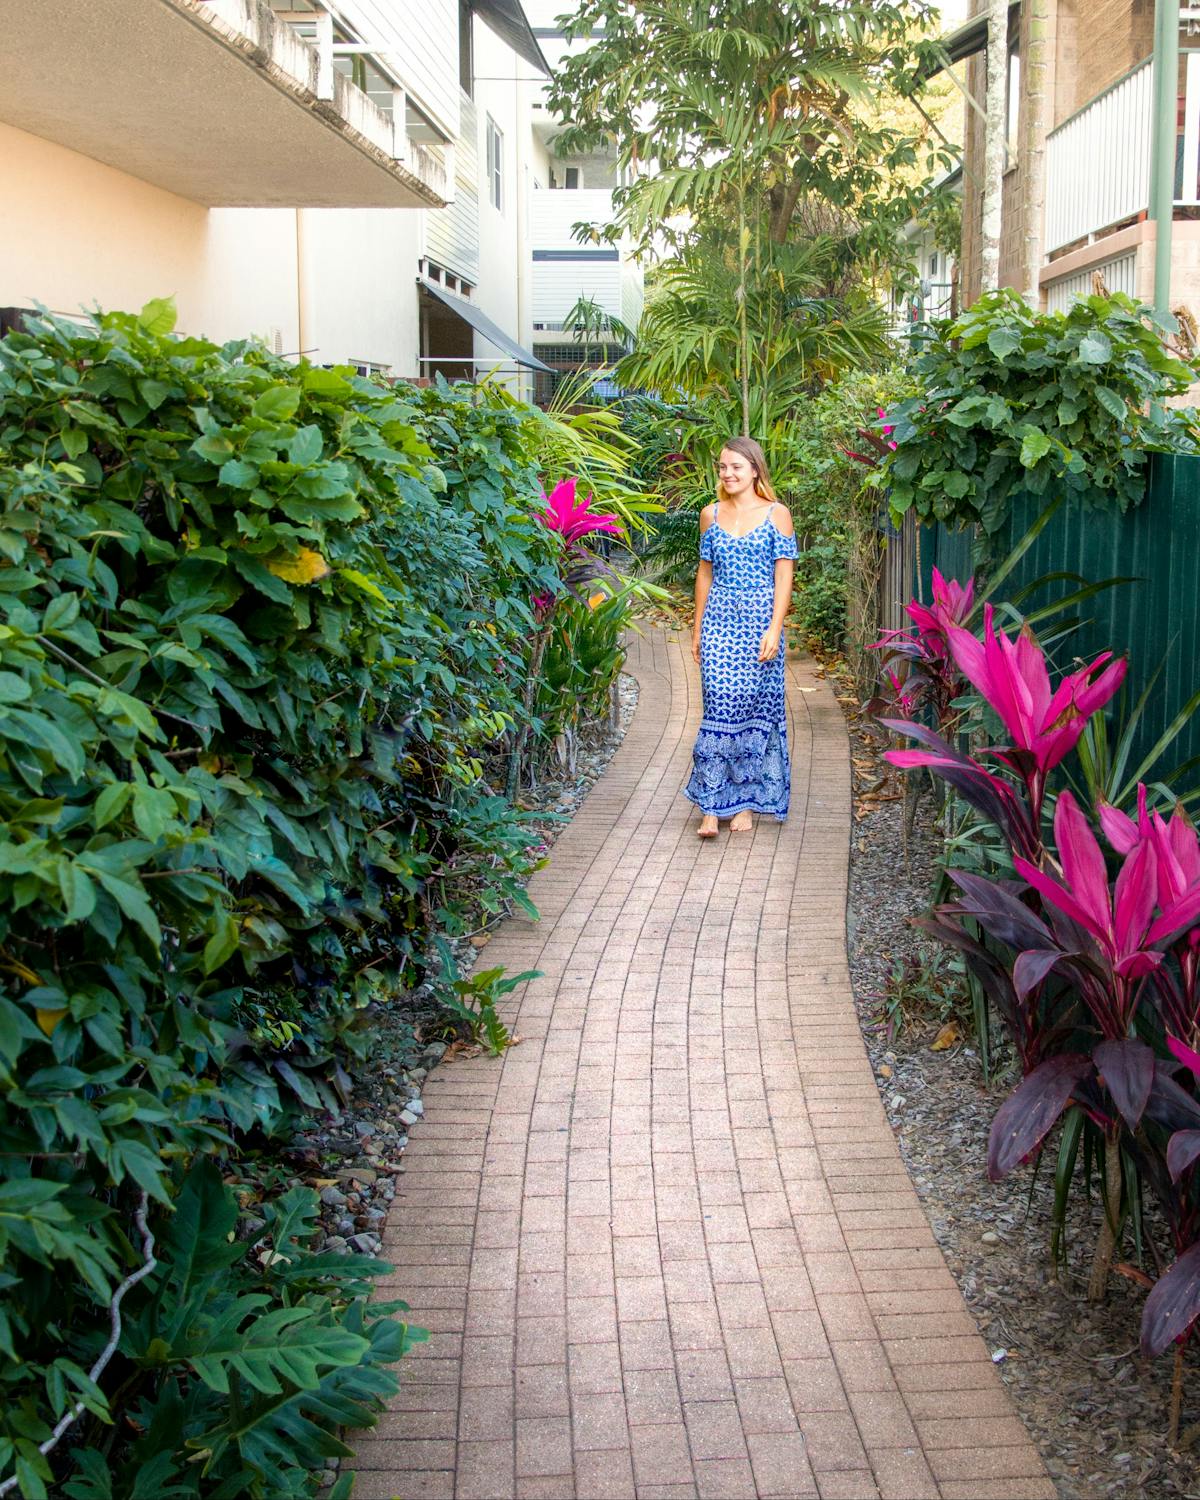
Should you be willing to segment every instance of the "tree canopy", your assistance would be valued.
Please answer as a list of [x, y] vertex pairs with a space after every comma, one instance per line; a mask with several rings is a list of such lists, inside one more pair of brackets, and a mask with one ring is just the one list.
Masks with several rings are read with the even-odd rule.
[[[632, 172], [632, 181], [615, 194], [619, 230], [647, 249], [660, 237], [686, 241], [693, 226], [727, 216], [734, 205], [751, 206], [752, 217], [765, 219], [771, 241], [783, 244], [803, 205], [817, 201], [840, 214], [861, 255], [869, 258], [891, 249], [896, 231], [925, 199], [925, 179], [953, 164], [950, 154], [878, 111], [879, 100], [915, 94], [939, 45], [929, 32], [937, 14], [927, 0], [821, 0], [584, 0], [565, 25], [569, 37], [589, 37], [587, 49], [565, 59], [550, 86], [548, 103], [565, 126], [559, 145], [565, 153], [609, 147]], [[672, 216], [684, 216], [682, 227], [671, 227]]]

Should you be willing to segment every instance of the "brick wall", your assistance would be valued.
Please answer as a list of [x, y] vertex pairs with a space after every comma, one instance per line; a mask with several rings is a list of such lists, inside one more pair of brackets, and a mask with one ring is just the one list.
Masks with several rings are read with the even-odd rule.
[[[1154, 0], [1057, 0], [1052, 41], [1053, 64], [1050, 107], [1046, 110], [1051, 129], [1146, 58], [1153, 50]], [[968, 110], [964, 147], [963, 234], [960, 268], [963, 306], [967, 306], [979, 295], [981, 275], [982, 192], [977, 183], [982, 176], [984, 153], [984, 122], [974, 110]], [[1020, 285], [1021, 242], [1023, 234], [1020, 160], [1005, 173], [1000, 265], [1000, 285]], [[981, 103], [986, 92], [986, 62], [981, 52], [968, 62], [967, 87]], [[1028, 7], [1022, 7], [1020, 47], [1023, 56], [1027, 54]], [[975, 16], [985, 9], [985, 0], [972, 0], [971, 13]]]
[[1058, 0], [1059, 32], [1056, 66], [1057, 86], [1053, 118], [1056, 125], [1152, 54], [1154, 34], [1154, 0]]

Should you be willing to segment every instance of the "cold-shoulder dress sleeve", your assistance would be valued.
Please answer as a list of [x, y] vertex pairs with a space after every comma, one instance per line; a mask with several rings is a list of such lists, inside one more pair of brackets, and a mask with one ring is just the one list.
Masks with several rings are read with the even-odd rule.
[[710, 523], [709, 527], [701, 534], [699, 545], [699, 559], [712, 562], [714, 558], [713, 543], [714, 526]]
[[798, 559], [798, 552], [795, 534], [784, 535], [772, 522], [770, 528], [772, 534], [773, 554], [774, 560], [785, 559]]

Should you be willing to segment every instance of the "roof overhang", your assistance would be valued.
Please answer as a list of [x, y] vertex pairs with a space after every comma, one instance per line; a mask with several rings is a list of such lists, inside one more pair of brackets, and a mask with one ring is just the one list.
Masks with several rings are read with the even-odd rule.
[[534, 34], [520, 0], [472, 0], [472, 9], [516, 54], [546, 76], [550, 76], [550, 69]]
[[40, 0], [4, 8], [4, 78], [0, 93], [0, 120], [205, 206], [298, 207], [442, 207], [448, 198], [442, 162], [395, 131], [389, 117], [337, 70], [319, 77], [318, 54], [261, 0]]
[[427, 278], [418, 277], [419, 285], [466, 322], [487, 341], [509, 356], [518, 364], [534, 370], [551, 373], [551, 368], [506, 333], [476, 305], [452, 293]]
[[[988, 32], [988, 17], [986, 12], [973, 17], [960, 27], [940, 39], [944, 58], [928, 67], [923, 75], [927, 78], [932, 77], [947, 67], [973, 56], [986, 48]], [[1011, 0], [1009, 7], [1009, 24], [1011, 28], [1014, 13], [1020, 11], [1020, 0]]]

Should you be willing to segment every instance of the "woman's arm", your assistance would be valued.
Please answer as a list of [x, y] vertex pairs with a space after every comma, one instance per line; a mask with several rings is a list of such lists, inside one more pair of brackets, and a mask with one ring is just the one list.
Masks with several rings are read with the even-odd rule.
[[[692, 646], [693, 659], [698, 665], [700, 661], [700, 641], [702, 620], [713, 577], [712, 564], [703, 558], [698, 565], [695, 587], [695, 615]], [[701, 537], [712, 522], [712, 505], [703, 508], [700, 517], [700, 531]]]
[[[765, 662], [775, 659], [780, 649], [784, 622], [792, 599], [794, 576], [794, 561], [790, 558], [776, 558], [774, 566], [774, 602], [771, 622], [760, 643], [759, 662]], [[787, 536], [794, 535], [794, 524], [790, 514], [781, 504], [773, 514], [772, 520], [781, 534]]]

